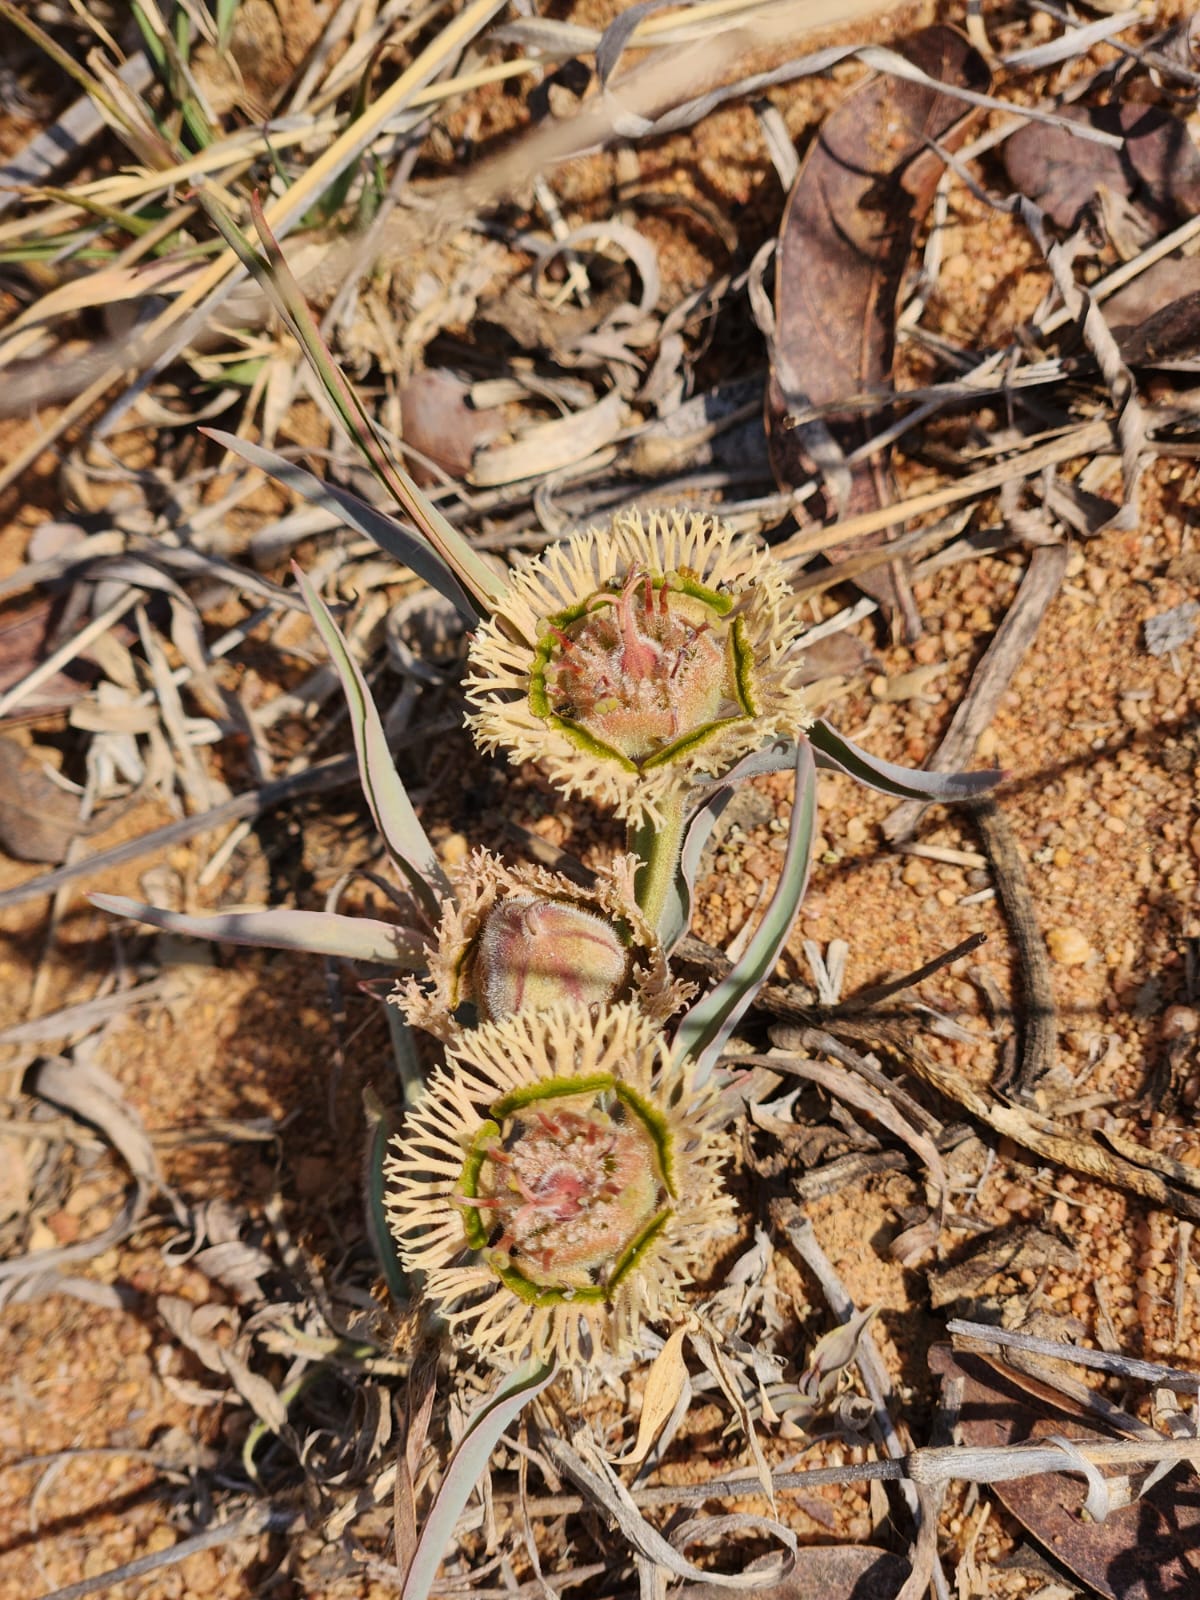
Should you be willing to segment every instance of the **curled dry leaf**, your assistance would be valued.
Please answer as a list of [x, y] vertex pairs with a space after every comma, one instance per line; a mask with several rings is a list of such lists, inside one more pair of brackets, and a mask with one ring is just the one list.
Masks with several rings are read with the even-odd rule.
[[[624, 1483], [619, 1479], [586, 1428], [580, 1428], [570, 1442], [555, 1436], [546, 1437], [544, 1446], [556, 1465], [577, 1484], [586, 1499], [597, 1505], [613, 1519], [632, 1551], [672, 1576], [687, 1579], [705, 1578], [715, 1593], [728, 1594], [730, 1590], [761, 1590], [773, 1578], [784, 1579], [790, 1572], [799, 1547], [792, 1531], [770, 1518], [752, 1516], [715, 1519], [725, 1532], [737, 1527], [753, 1527], [756, 1532], [765, 1532], [784, 1548], [762, 1569], [759, 1583], [754, 1572], [704, 1572], [685, 1558], [659, 1531], [642, 1516]], [[695, 1542], [702, 1536], [692, 1524], [686, 1524], [672, 1536], [679, 1543]]]
[[[925, 147], [930, 137], [950, 149], [961, 143], [976, 113], [964, 113], [962, 103], [923, 85], [879, 75], [858, 86], [827, 119], [805, 159], [783, 216], [776, 270], [776, 333], [765, 418], [773, 470], [781, 487], [792, 487], [809, 476], [812, 434], [788, 425], [788, 418], [807, 406], [829, 404], [891, 380], [896, 300], [916, 224], [930, 202], [941, 167]], [[920, 32], [902, 44], [901, 53], [933, 77], [974, 90], [985, 90], [991, 77], [981, 57], [956, 30], [940, 25]], [[895, 498], [885, 473], [865, 462], [851, 473], [842, 516], [872, 510]], [[883, 567], [861, 579], [861, 587], [893, 611], [903, 600], [895, 572]], [[835, 457], [860, 445], [868, 435], [861, 420], [830, 427], [836, 439]], [[827, 553], [834, 561], [879, 544], [878, 534], [847, 540]]]
[[99, 1129], [126, 1163], [141, 1189], [153, 1187], [160, 1181], [161, 1175], [156, 1154], [138, 1112], [124, 1100], [120, 1085], [98, 1066], [81, 1059], [78, 1052], [74, 1063], [58, 1056], [41, 1062], [33, 1082], [34, 1092]]
[[878, 1304], [864, 1310], [858, 1311], [846, 1322], [839, 1325], [821, 1337], [813, 1348], [808, 1364], [798, 1383], [799, 1392], [821, 1405], [831, 1399], [845, 1371], [856, 1359], [860, 1341], [867, 1326], [882, 1308]]

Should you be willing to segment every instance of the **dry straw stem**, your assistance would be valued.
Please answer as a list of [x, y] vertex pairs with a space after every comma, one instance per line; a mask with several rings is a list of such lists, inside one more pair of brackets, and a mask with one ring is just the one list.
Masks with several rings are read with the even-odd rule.
[[1030, 477], [1048, 467], [1079, 457], [1116, 453], [1120, 446], [1114, 422], [1101, 420], [1071, 428], [1065, 435], [1047, 441], [940, 488], [903, 498], [876, 510], [804, 532], [773, 547], [774, 557], [785, 562], [824, 551], [852, 537], [880, 531], [919, 515], [992, 492], [1014, 478]]
[[301, 1515], [300, 1510], [266, 1505], [257, 1508], [243, 1516], [217, 1525], [165, 1549], [44, 1595], [40, 1600], [80, 1600], [126, 1582], [178, 1564], [194, 1555], [217, 1548], [240, 1539], [255, 1538], [264, 1533], [282, 1533], [293, 1527]]
[[[772, 1487], [777, 1493], [806, 1492], [814, 1488], [874, 1481], [905, 1481], [936, 1487], [956, 1482], [988, 1484], [1037, 1476], [1050, 1472], [1077, 1470], [1071, 1454], [1052, 1442], [1035, 1445], [1023, 1443], [993, 1447], [953, 1446], [919, 1447], [901, 1457], [795, 1472], [778, 1470], [772, 1474]], [[1090, 1466], [1130, 1466], [1200, 1461], [1200, 1438], [1161, 1438], [1157, 1441], [1069, 1441], [1073, 1450]], [[701, 1503], [720, 1498], [761, 1498], [763, 1491], [758, 1477], [743, 1477], [640, 1487], [630, 1490], [631, 1501], [642, 1508]], [[581, 1510], [584, 1502], [577, 1496], [558, 1495], [527, 1500], [529, 1517], [553, 1518]], [[459, 1521], [459, 1533], [481, 1526], [483, 1512], [472, 1512]], [[507, 1497], [495, 1496], [494, 1506], [509, 1509], [516, 1503]], [[377, 1494], [391, 1488], [390, 1473], [385, 1484], [377, 1485]]]
[[1200, 1373], [1147, 1362], [1115, 1352], [1044, 1339], [1023, 1332], [953, 1318], [947, 1324], [947, 1330], [954, 1336], [992, 1347], [1016, 1349], [1108, 1373], [1126, 1380], [1140, 1380], [1179, 1392], [1200, 1392]]

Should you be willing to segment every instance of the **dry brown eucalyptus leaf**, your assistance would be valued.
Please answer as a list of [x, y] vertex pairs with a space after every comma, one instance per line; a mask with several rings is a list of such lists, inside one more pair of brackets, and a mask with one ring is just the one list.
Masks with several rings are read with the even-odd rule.
[[[803, 1548], [796, 1553], [794, 1569], [782, 1583], [753, 1591], [756, 1600], [858, 1600], [895, 1600], [910, 1572], [909, 1563], [902, 1557], [868, 1547], [848, 1545], [837, 1546]], [[676, 1600], [723, 1600], [727, 1592], [712, 1584], [687, 1585], [677, 1591]]]
[[851, 679], [867, 674], [877, 675], [883, 671], [883, 664], [871, 646], [846, 629], [805, 645], [800, 670], [802, 683], [809, 684], [831, 676]]
[[77, 837], [86, 837], [109, 825], [109, 815], [81, 824], [79, 816], [79, 799], [54, 783], [45, 771], [46, 761], [36, 747], [27, 747], [13, 736], [0, 734], [0, 850], [14, 859], [57, 864], [65, 860], [70, 843]]
[[[0, 627], [0, 692], [5, 692], [23, 679], [37, 666], [52, 647], [54, 626], [62, 608], [60, 600], [29, 600], [16, 609]], [[71, 705], [78, 700], [85, 687], [96, 679], [96, 669], [92, 662], [81, 656], [40, 685], [33, 701], [19, 703], [5, 720], [10, 721]]]
[[[1101, 1524], [1081, 1520], [1080, 1513], [1087, 1487], [1079, 1478], [1061, 1472], [992, 1484], [992, 1491], [1018, 1521], [1064, 1566], [1108, 1600], [1166, 1600], [1200, 1594], [1200, 1484], [1194, 1475], [1175, 1472], [1138, 1501], [1113, 1511]], [[1054, 1412], [1045, 1388], [1036, 1406], [1030, 1404], [1017, 1377], [998, 1370], [980, 1356], [936, 1345], [929, 1353], [931, 1370], [944, 1379], [956, 1376], [965, 1382], [958, 1431], [965, 1445], [995, 1447], [1052, 1435], [1078, 1440], [1100, 1440], [1108, 1437], [1076, 1422], [1071, 1406]]]
[[[927, 208], [941, 169], [925, 147], [928, 138], [954, 149], [978, 113], [964, 111], [962, 102], [910, 81], [879, 74], [853, 90], [826, 120], [804, 161], [784, 212], [776, 269], [776, 332], [765, 418], [773, 469], [781, 487], [791, 487], [808, 477], [806, 430], [787, 427], [787, 418], [805, 406], [827, 404], [891, 381], [896, 301], [917, 221]], [[983, 91], [991, 79], [985, 63], [962, 34], [947, 26], [924, 29], [899, 45], [898, 52], [939, 80]], [[895, 497], [885, 470], [866, 462], [853, 470], [841, 515], [854, 515], [886, 504]], [[881, 568], [863, 577], [860, 586], [893, 611], [903, 603], [909, 632], [920, 631], [910, 601], [903, 601], [893, 568]], [[868, 437], [864, 423], [856, 420], [830, 426], [839, 451], [851, 451]], [[882, 534], [848, 540], [826, 553], [833, 561], [880, 544]]]
[[1061, 116], [1125, 139], [1124, 147], [1117, 148], [1074, 137], [1065, 129], [1033, 122], [1010, 137], [1003, 148], [1006, 171], [1014, 188], [1040, 206], [1059, 225], [1069, 229], [1100, 190], [1133, 201], [1164, 229], [1179, 215], [1191, 215], [1200, 209], [1200, 155], [1183, 120], [1160, 108], [1129, 102], [1120, 106], [1063, 106]]
[[1200, 289], [1190, 292], [1166, 304], [1135, 327], [1113, 330], [1122, 356], [1130, 367], [1148, 367], [1163, 370], [1196, 371], [1200, 366]]

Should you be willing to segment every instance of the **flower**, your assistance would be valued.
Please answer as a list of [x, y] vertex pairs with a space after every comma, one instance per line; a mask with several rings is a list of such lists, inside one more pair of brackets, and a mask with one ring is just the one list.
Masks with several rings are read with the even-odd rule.
[[683, 512], [641, 514], [631, 510], [553, 547], [519, 570], [472, 642], [466, 694], [477, 711], [468, 721], [485, 749], [505, 748], [511, 761], [540, 760], [553, 782], [568, 794], [588, 794], [636, 822], [659, 819], [664, 798], [701, 775], [718, 775], [778, 733], [792, 735], [809, 725], [794, 646], [802, 628], [788, 616], [790, 592], [782, 568], [764, 551], [711, 515]]
[[692, 987], [670, 977], [662, 944], [636, 903], [634, 888], [637, 857], [618, 854], [610, 866], [599, 870], [590, 888], [536, 866], [510, 868], [485, 849], [478, 849], [454, 880], [455, 900], [444, 902], [435, 945], [428, 957], [431, 988], [412, 978], [402, 985], [397, 998], [409, 1022], [445, 1040], [457, 1033], [455, 1014], [464, 1003], [473, 1003], [480, 1021], [495, 1021], [520, 1010], [541, 1008], [561, 999], [587, 1009], [611, 1001], [633, 1000], [647, 1016], [664, 1021], [690, 997]]
[[458, 1337], [494, 1362], [515, 1362], [525, 1356], [580, 1362], [589, 1330], [619, 1352], [636, 1341], [641, 1320], [660, 1321], [679, 1311], [682, 1289], [714, 1234], [725, 1231], [731, 1202], [721, 1189], [720, 1167], [731, 1146], [713, 1122], [718, 1092], [712, 1083], [697, 1088], [691, 1063], [675, 1061], [658, 1025], [629, 1003], [601, 1007], [594, 1016], [562, 1001], [543, 1011], [524, 1011], [457, 1036], [388, 1154], [385, 1169], [386, 1208], [404, 1266], [426, 1272], [425, 1292]]

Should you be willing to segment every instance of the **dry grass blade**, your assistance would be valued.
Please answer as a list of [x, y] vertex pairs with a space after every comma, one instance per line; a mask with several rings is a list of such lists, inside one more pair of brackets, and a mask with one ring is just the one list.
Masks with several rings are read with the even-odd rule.
[[538, 1364], [525, 1364], [496, 1387], [495, 1393], [476, 1411], [457, 1446], [425, 1520], [404, 1577], [401, 1600], [426, 1600], [436, 1582], [438, 1570], [449, 1545], [462, 1509], [488, 1465], [493, 1448], [524, 1407], [552, 1382], [556, 1369]]
[[209, 811], [164, 826], [0, 893], [0, 909], [16, 906], [49, 894], [94, 872], [107, 871], [148, 854], [167, 849], [232, 822], [257, 816], [302, 795], [351, 786], [357, 781], [357, 765], [352, 757], [335, 757], [219, 803]]
[[571, 1443], [552, 1435], [544, 1440], [545, 1448], [557, 1466], [580, 1487], [587, 1499], [615, 1519], [627, 1544], [645, 1561], [675, 1577], [705, 1581], [725, 1591], [751, 1591], [781, 1581], [790, 1569], [790, 1554], [798, 1543], [791, 1531], [771, 1518], [750, 1518], [747, 1523], [768, 1532], [789, 1552], [754, 1573], [707, 1573], [689, 1561], [642, 1516], [630, 1494], [586, 1432], [578, 1432]]

